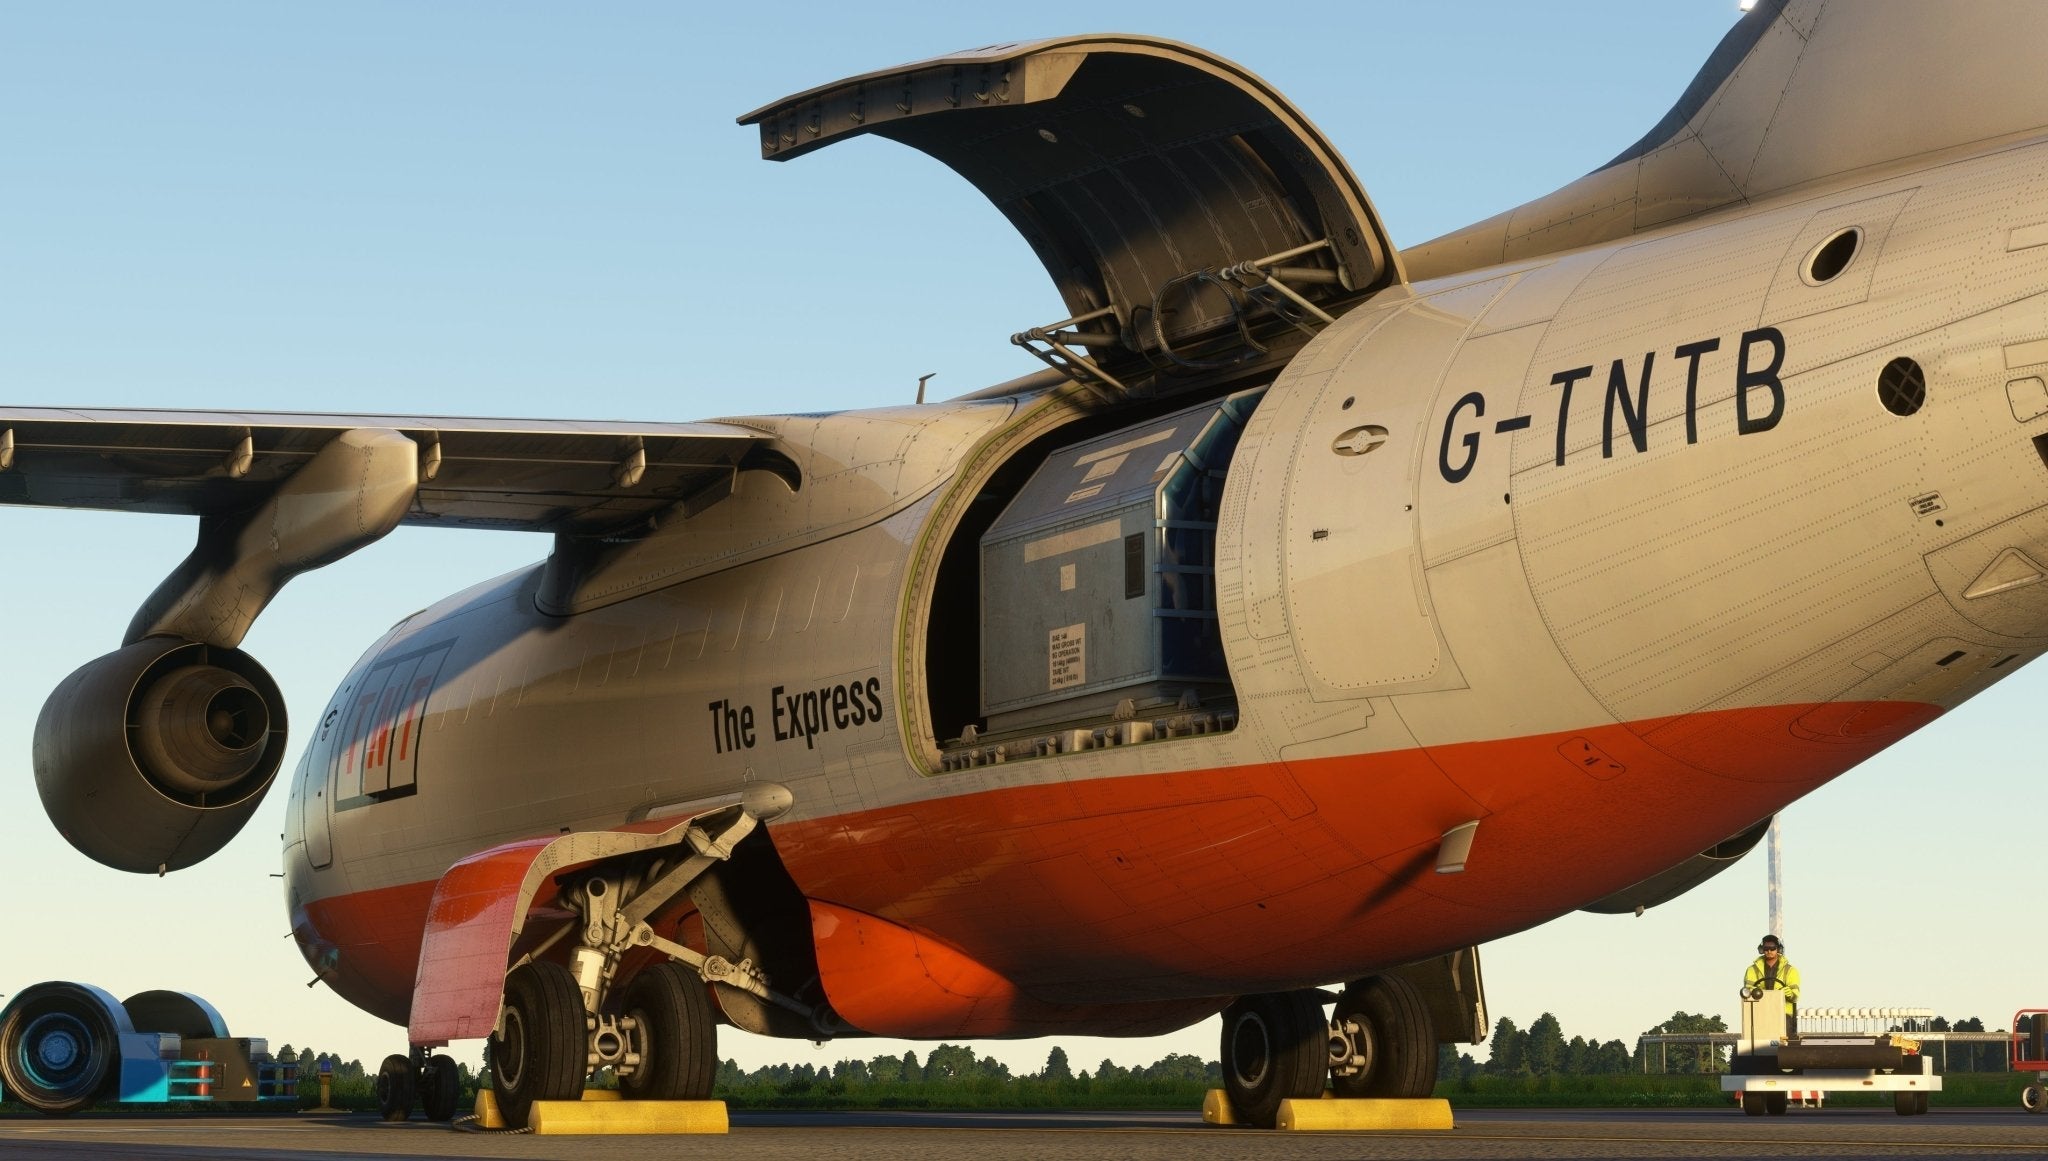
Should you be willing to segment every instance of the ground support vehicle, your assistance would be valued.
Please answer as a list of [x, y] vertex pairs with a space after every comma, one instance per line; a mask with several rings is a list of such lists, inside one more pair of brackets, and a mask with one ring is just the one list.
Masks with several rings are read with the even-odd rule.
[[252, 1103], [297, 1101], [297, 1062], [273, 1059], [263, 1038], [230, 1037], [224, 1020], [209, 1002], [188, 993], [148, 990], [123, 1001], [92, 985], [55, 981], [27, 987], [0, 1010], [0, 1095], [50, 1115], [65, 1115], [102, 1102], [137, 1104], [181, 1102]]
[[[2013, 1030], [2009, 1046], [2009, 1064], [2012, 1072], [2031, 1074], [2032, 1080], [2022, 1089], [2021, 1104], [2028, 1112], [2041, 1113], [2048, 1107], [2048, 1089], [2042, 1084], [2042, 1074], [2048, 1071], [2048, 1009], [2022, 1009], [2015, 1013], [2011, 1026]], [[2022, 1020], [2028, 1021], [2029, 1030], [2021, 1031]]]
[[1904, 1032], [1859, 1030], [1855, 1025], [1887, 1024], [1932, 1018], [1932, 1010], [1899, 1008], [1828, 1008], [1801, 1012], [1800, 1027], [1828, 1029], [1789, 1035], [1782, 993], [1750, 989], [1742, 995], [1742, 1030], [1728, 1074], [1722, 1078], [1722, 1091], [1737, 1095], [1746, 1115], [1782, 1115], [1789, 1110], [1795, 1092], [1815, 1102], [1827, 1091], [1891, 1091], [1899, 1116], [1927, 1113], [1930, 1093], [1942, 1089], [1942, 1080], [1920, 1048], [1920, 1042]]

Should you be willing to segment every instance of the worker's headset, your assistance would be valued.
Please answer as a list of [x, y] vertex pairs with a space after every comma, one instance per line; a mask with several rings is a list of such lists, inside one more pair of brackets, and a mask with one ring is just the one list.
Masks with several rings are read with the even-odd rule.
[[[1782, 960], [1785, 953], [1783, 941], [1774, 935], [1768, 934], [1759, 940], [1759, 948], [1767, 942], [1775, 946]], [[1762, 998], [1764, 990], [1761, 986], [1743, 989], [1741, 994], [1746, 998], [1753, 1000]]]

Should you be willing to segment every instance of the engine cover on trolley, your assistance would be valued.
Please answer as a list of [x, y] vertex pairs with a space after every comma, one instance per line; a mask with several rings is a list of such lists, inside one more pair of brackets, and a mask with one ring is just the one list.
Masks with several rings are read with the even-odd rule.
[[993, 732], [1094, 715], [1128, 697], [1139, 707], [1224, 690], [1229, 686], [1218, 629], [1214, 571], [1215, 530], [1227, 464], [1260, 393], [1245, 391], [1052, 452], [981, 540], [982, 709]]

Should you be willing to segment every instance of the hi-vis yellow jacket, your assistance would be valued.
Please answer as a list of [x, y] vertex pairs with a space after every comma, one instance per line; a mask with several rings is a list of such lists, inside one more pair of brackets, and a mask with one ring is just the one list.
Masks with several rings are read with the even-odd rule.
[[1763, 957], [1759, 956], [1745, 972], [1744, 989], [1780, 990], [1784, 992], [1787, 1015], [1795, 1014], [1800, 985], [1799, 972], [1781, 952], [1773, 979], [1766, 980], [1767, 971]]

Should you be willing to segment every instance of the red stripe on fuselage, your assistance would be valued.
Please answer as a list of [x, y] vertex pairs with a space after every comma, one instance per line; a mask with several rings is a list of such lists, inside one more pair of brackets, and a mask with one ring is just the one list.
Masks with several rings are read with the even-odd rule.
[[[1939, 709], [1905, 702], [1853, 706], [1787, 706], [1715, 712], [1639, 724], [1394, 752], [978, 791], [773, 826], [774, 843], [805, 894], [934, 934], [1047, 1002], [1108, 1003], [1269, 990], [1329, 982], [1524, 929], [1642, 880], [1746, 827], [1929, 721]], [[432, 882], [320, 899], [305, 906], [311, 933], [340, 952], [332, 984], [355, 1004], [403, 1024]], [[1436, 843], [1447, 828], [1481, 819], [1465, 872], [1435, 875]], [[1589, 768], [1586, 745], [1610, 760]]]

